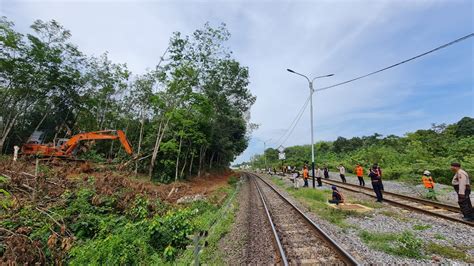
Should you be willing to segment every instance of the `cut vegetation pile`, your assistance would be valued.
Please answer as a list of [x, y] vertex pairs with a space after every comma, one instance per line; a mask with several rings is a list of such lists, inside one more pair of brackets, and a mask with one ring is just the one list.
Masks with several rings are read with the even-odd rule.
[[[32, 264], [36, 263], [47, 264], [143, 264], [179, 261], [185, 263], [190, 263], [193, 257], [188, 254], [193, 251], [185, 248], [192, 244], [192, 235], [209, 230], [208, 242], [210, 247], [226, 233], [225, 228], [219, 228], [221, 223], [228, 223], [233, 216], [228, 207], [233, 206], [232, 197], [236, 190], [236, 176], [231, 172], [165, 185], [157, 185], [150, 182], [126, 177], [128, 173], [105, 170], [97, 173], [92, 165], [84, 174], [80, 167], [52, 166], [40, 165], [37, 177], [33, 176], [35, 166], [30, 162], [18, 162], [13, 164], [4, 157], [0, 162], [0, 221], [0, 254], [2, 263]], [[212, 254], [216, 249], [205, 250], [203, 258], [211, 261], [219, 256]], [[191, 199], [182, 204], [176, 204], [177, 199], [187, 197]]]

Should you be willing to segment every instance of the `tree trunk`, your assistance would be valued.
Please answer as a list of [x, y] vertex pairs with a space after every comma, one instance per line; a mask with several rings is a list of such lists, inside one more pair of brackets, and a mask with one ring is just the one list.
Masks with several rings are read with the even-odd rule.
[[175, 175], [175, 182], [176, 182], [178, 178], [179, 166], [179, 160], [181, 151], [182, 141], [182, 136], [180, 136], [179, 146], [178, 151], [176, 162]]
[[[141, 151], [141, 147], [143, 135], [144, 123], [144, 112], [142, 107], [141, 117], [141, 121], [140, 130], [138, 146], [137, 151], [137, 152], [138, 157]], [[138, 170], [138, 161], [136, 161], [135, 164], [135, 174], [137, 174]]]
[[[188, 158], [189, 153], [190, 155], [191, 146], [190, 144], [184, 157], [185, 160], [183, 166], [181, 170], [180, 175], [180, 176], [178, 177], [183, 178], [184, 171], [187, 164]], [[191, 142], [189, 143], [191, 144]]]
[[19, 113], [17, 113], [6, 126], [2, 133], [2, 134], [0, 137], [0, 154], [3, 154], [3, 147], [9, 133], [13, 127], [19, 115]]
[[204, 145], [202, 145], [200, 149], [199, 161], [198, 176], [201, 176], [202, 166], [203, 160], [204, 162], [204, 158], [206, 151], [206, 149]]
[[192, 170], [193, 162], [195, 155], [194, 157], [194, 152], [195, 151], [191, 152], [191, 159], [189, 167], [189, 176], [193, 175], [192, 174]]
[[46, 118], [48, 114], [48, 110], [44, 115], [40, 121], [37, 125], [35, 129], [34, 130], [34, 131], [38, 131], [41, 125], [44, 121]]
[[215, 154], [215, 152], [212, 152], [209, 163], [209, 169], [212, 169], [212, 164]]
[[181, 178], [183, 178], [184, 171], [186, 166], [187, 166], [187, 160], [188, 162], [187, 156], [186, 154], [185, 159], [185, 160], [179, 176]]
[[163, 121], [161, 120], [157, 134], [157, 136], [154, 149], [153, 152], [149, 169], [149, 176], [151, 180], [153, 174], [153, 170], [155, 165], [157, 154], [159, 150], [162, 139], [163, 138], [167, 128], [170, 118], [167, 118], [166, 122], [163, 125]]

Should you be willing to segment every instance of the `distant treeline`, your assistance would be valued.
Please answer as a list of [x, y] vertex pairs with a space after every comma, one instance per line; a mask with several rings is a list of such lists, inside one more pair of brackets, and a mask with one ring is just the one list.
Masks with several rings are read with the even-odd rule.
[[[417, 131], [412, 133], [408, 133], [403, 137], [391, 135], [385, 137], [376, 133], [370, 136], [349, 138], [339, 137], [334, 141], [315, 143], [316, 153], [316, 165], [327, 166], [333, 170], [340, 164], [344, 165], [349, 172], [353, 172], [356, 164], [359, 163], [366, 168], [375, 163], [379, 164], [384, 171], [384, 179], [397, 179], [412, 180], [418, 182], [424, 169], [430, 170], [436, 182], [450, 184], [453, 175], [450, 171], [450, 163], [454, 161], [460, 162], [465, 169], [472, 175], [474, 171], [474, 118], [465, 117], [456, 123], [448, 125], [444, 124], [438, 125], [433, 124], [431, 129]], [[269, 167], [278, 169], [283, 165], [302, 167], [305, 161], [310, 163], [311, 155], [311, 145], [305, 145], [285, 148], [286, 160], [278, 160], [278, 150], [271, 148], [266, 150], [267, 163]], [[250, 165], [255, 168], [265, 168], [264, 155], [256, 155], [251, 160]]]

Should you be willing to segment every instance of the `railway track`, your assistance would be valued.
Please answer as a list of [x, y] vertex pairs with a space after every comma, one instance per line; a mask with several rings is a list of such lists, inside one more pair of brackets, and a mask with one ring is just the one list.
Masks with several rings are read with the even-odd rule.
[[251, 173], [246, 173], [250, 180], [253, 180], [263, 205], [270, 225], [271, 225], [276, 249], [280, 259], [276, 263], [284, 265], [318, 264], [331, 265], [358, 265], [357, 261], [331, 238], [317, 225], [300, 210], [270, 184], [259, 176]]
[[[428, 200], [404, 195], [387, 191], [383, 191], [384, 201], [402, 208], [438, 217], [472, 226], [474, 226], [474, 222], [464, 221], [462, 218], [459, 207]], [[323, 179], [322, 180], [325, 184], [336, 185], [340, 188], [354, 192], [361, 193], [375, 198], [375, 195], [371, 187], [362, 187], [356, 184], [349, 183], [345, 183], [331, 179]]]

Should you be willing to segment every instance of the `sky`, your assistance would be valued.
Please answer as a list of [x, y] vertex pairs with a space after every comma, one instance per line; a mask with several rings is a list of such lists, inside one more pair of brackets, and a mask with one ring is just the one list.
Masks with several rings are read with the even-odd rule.
[[[117, 63], [126, 63], [133, 73], [140, 74], [155, 66], [168, 44], [169, 37], [175, 30], [188, 35], [208, 22], [214, 26], [225, 22], [232, 36], [227, 45], [237, 60], [249, 68], [250, 76], [249, 90], [258, 98], [251, 110], [251, 121], [260, 127], [251, 133], [248, 149], [237, 158], [236, 162], [248, 161], [253, 155], [263, 152], [265, 142], [267, 147], [273, 147], [309, 144], [311, 132], [309, 106], [289, 138], [282, 137], [309, 96], [308, 82], [302, 77], [286, 72], [287, 67], [311, 77], [330, 74], [335, 76], [315, 80], [314, 89], [335, 84], [383, 68], [474, 32], [474, 1], [468, 0], [420, 0], [406, 1], [402, 0], [266, 1], [81, 1], [22, 1], [0, 0], [0, 14], [14, 22], [18, 31], [26, 33], [35, 19], [56, 20], [72, 32], [72, 41], [87, 55], [99, 55], [107, 51], [111, 59]], [[334, 140], [339, 136], [348, 138], [379, 133], [385, 135], [400, 135], [420, 129], [430, 128], [432, 123], [453, 123], [465, 116], [474, 116], [474, 37], [408, 63], [361, 80], [313, 94], [315, 141]]]

